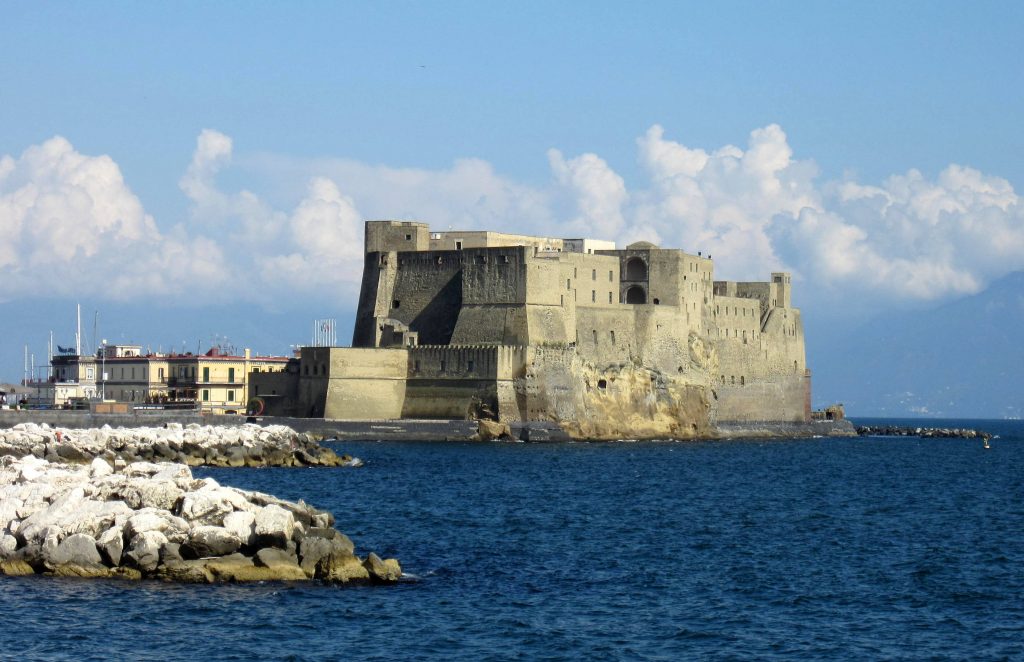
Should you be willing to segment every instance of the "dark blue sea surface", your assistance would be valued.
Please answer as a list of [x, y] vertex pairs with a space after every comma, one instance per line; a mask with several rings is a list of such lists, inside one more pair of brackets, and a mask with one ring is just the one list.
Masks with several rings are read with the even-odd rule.
[[397, 557], [416, 579], [391, 587], [344, 588], [316, 585], [187, 586], [31, 577], [0, 579], [0, 655], [7, 659], [249, 660], [394, 659], [1024, 659], [1024, 425], [1020, 421], [913, 422], [983, 428], [998, 435], [987, 451], [980, 441], [906, 438], [803, 439], [760, 441], [572, 444], [432, 443], [348, 443], [337, 447], [367, 461], [363, 469], [240, 469], [196, 470], [223, 483], [306, 501], [334, 512], [359, 551]]

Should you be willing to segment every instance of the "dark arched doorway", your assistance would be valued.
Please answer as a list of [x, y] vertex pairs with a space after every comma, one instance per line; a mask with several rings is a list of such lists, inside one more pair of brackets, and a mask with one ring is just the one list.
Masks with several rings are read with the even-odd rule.
[[637, 257], [633, 257], [626, 261], [626, 280], [633, 281], [645, 281], [648, 277], [648, 271], [647, 266], [643, 259]]
[[626, 294], [626, 304], [646, 304], [646, 293], [642, 287], [634, 286], [627, 289]]

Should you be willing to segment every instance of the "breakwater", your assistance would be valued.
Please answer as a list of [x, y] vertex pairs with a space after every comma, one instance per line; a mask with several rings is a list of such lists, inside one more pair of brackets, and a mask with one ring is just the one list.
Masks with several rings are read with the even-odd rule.
[[960, 428], [901, 426], [876, 426], [867, 425], [854, 427], [858, 436], [896, 436], [903, 437], [914, 436], [924, 438], [949, 438], [978, 439], [989, 440], [993, 435], [985, 431], [969, 428]]
[[395, 582], [402, 572], [395, 559], [383, 560], [371, 553], [364, 558], [356, 557], [351, 539], [334, 528], [334, 515], [300, 502], [289, 502], [264, 493], [223, 486], [211, 478], [195, 479], [185, 464], [118, 461], [112, 464], [97, 456], [89, 465], [55, 463], [30, 455], [18, 459], [8, 455], [0, 458], [0, 575], [44, 574], [73, 577], [144, 578], [200, 583], [276, 580], [289, 581], [317, 579], [329, 582]]
[[22, 422], [8, 429], [0, 429], [0, 456], [7, 455], [18, 457], [32, 456], [50, 461], [87, 462], [101, 457], [110, 462], [120, 460], [124, 462], [149, 461], [178, 462], [191, 466], [241, 467], [274, 466], [357, 466], [359, 461], [347, 456], [339, 456], [330, 449], [320, 446], [314, 434], [296, 431], [284, 426], [261, 426], [253, 424], [222, 426], [168, 422], [159, 427], [113, 427], [85, 428], [53, 427], [46, 423]]

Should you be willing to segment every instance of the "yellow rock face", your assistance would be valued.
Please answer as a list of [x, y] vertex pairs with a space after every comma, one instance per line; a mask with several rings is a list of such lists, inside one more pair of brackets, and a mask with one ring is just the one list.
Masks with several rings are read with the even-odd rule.
[[34, 571], [29, 564], [21, 560], [8, 559], [0, 561], [0, 574], [7, 576], [24, 576], [34, 574]]

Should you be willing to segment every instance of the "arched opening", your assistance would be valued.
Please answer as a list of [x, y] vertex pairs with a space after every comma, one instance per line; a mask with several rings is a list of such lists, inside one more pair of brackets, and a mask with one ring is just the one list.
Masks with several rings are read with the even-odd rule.
[[648, 274], [647, 264], [640, 257], [633, 257], [626, 261], [626, 280], [635, 281], [640, 281], [647, 280]]
[[643, 288], [638, 286], [633, 286], [626, 290], [626, 304], [646, 304], [646, 294]]
[[599, 379], [597, 383], [598, 388], [601, 389], [605, 389], [607, 386], [607, 381], [604, 379]]

